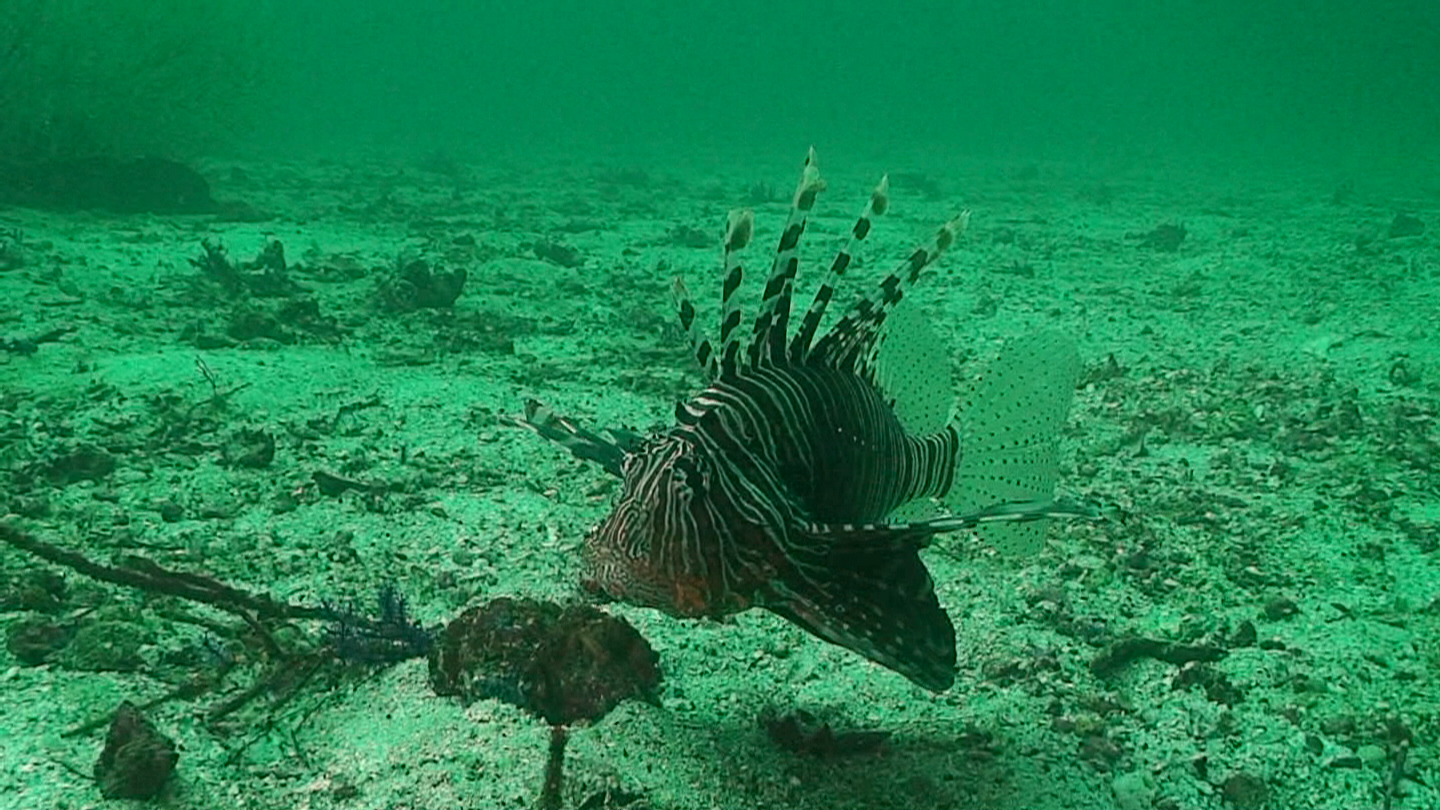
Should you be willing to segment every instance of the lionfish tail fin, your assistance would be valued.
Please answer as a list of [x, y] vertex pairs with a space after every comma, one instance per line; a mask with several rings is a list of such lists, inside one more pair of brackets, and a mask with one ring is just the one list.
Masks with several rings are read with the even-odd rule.
[[932, 532], [926, 527], [850, 526], [812, 526], [814, 552], [794, 555], [795, 566], [772, 585], [764, 606], [818, 637], [851, 650], [902, 675], [930, 691], [941, 692], [953, 685], [956, 660], [954, 626], [936, 598], [932, 581], [917, 552]]

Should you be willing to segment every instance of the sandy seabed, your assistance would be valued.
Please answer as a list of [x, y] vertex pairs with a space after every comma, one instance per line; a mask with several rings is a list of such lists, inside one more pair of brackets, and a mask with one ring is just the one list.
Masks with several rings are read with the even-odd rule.
[[[587, 808], [986, 808], [1015, 810], [1435, 807], [1440, 600], [1440, 193], [1374, 181], [994, 164], [890, 166], [894, 199], [841, 296], [865, 289], [959, 207], [974, 209], [970, 232], [914, 293], [952, 349], [956, 379], [972, 374], [1007, 338], [1046, 328], [1073, 334], [1086, 364], [1066, 433], [1061, 491], [1105, 505], [1106, 521], [1056, 525], [1038, 558], [999, 560], [966, 535], [943, 538], [925, 557], [960, 638], [957, 684], [938, 696], [765, 613], [705, 624], [615, 605], [657, 648], [666, 677], [656, 706], [632, 701], [572, 736], [565, 806]], [[111, 216], [0, 209], [9, 258], [0, 267], [0, 338], [40, 343], [0, 354], [0, 505], [33, 533], [105, 561], [129, 553], [298, 603], [367, 603], [379, 583], [395, 583], [427, 626], [493, 595], [574, 599], [580, 537], [607, 510], [614, 484], [603, 472], [496, 420], [533, 396], [592, 425], [658, 426], [699, 382], [669, 304], [669, 279], [680, 273], [712, 317], [720, 276], [715, 248], [727, 208], [755, 208], [749, 304], [786, 211], [793, 173], [592, 165], [581, 159], [530, 170], [450, 162], [204, 166], [218, 196], [246, 203], [222, 217]], [[105, 735], [64, 733], [129, 701], [152, 701], [226, 660], [234, 669], [212, 692], [160, 703], [147, 714], [181, 751], [163, 806], [174, 808], [529, 808], [540, 790], [549, 728], [517, 708], [489, 699], [466, 706], [431, 693], [424, 660], [317, 677], [210, 722], [206, 714], [266, 670], [223, 613], [94, 582], [0, 548], [0, 627], [43, 623], [72, 635], [37, 665], [0, 650], [0, 809], [108, 807], [88, 775]], [[827, 164], [828, 186], [806, 235], [800, 301], [817, 280], [880, 171]], [[822, 757], [781, 749], [756, 722], [763, 711], [808, 712], [836, 729], [890, 732], [880, 752]], [[192, 262], [209, 242], [243, 263], [278, 240], [287, 262], [272, 288], [230, 287]], [[453, 307], [418, 307], [396, 272], [415, 260], [468, 275]], [[1218, 650], [1213, 661], [1133, 660], [1110, 669], [1093, 663], [1115, 643], [1136, 637]], [[1161, 225], [1184, 226], [1178, 250], [1145, 237]], [[1390, 237], [1396, 214], [1419, 218], [1424, 234]], [[366, 483], [340, 492], [316, 484], [316, 471]], [[243, 460], [261, 434], [275, 444], [268, 464]]]

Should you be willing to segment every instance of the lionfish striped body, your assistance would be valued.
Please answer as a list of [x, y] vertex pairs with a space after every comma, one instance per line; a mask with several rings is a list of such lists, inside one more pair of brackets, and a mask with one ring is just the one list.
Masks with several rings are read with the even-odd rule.
[[771, 610], [824, 639], [857, 652], [935, 691], [952, 685], [956, 648], [952, 623], [939, 604], [919, 552], [933, 535], [996, 521], [1023, 521], [1075, 512], [1052, 502], [1002, 503], [977, 512], [908, 523], [883, 522], [894, 509], [917, 498], [944, 496], [951, 486], [961, 443], [954, 425], [919, 437], [906, 432], [876, 371], [886, 335], [885, 321], [906, 290], [965, 228], [968, 211], [943, 225], [930, 244], [915, 249], [869, 298], [863, 298], [822, 335], [818, 330], [837, 281], [888, 201], [883, 178], [791, 337], [789, 324], [799, 241], [822, 183], [810, 152], [750, 334], [744, 336], [735, 295], [743, 273], [737, 255], [754, 229], [748, 212], [732, 214], [724, 245], [725, 268], [718, 344], [704, 334], [683, 284], [674, 285], [680, 320], [710, 385], [677, 408], [674, 428], [646, 437], [618, 431], [595, 434], [531, 401], [518, 423], [624, 479], [614, 510], [585, 538], [585, 587], [606, 596], [683, 617], [721, 617], [756, 606]]

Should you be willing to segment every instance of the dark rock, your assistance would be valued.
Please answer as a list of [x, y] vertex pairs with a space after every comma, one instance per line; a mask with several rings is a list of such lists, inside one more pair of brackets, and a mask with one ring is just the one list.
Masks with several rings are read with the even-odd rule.
[[1226, 706], [1233, 706], [1243, 701], [1246, 696], [1243, 688], [1236, 686], [1225, 673], [1206, 664], [1198, 662], [1193, 662], [1182, 667], [1172, 680], [1172, 689], [1181, 690], [1196, 686], [1201, 687], [1208, 700]]
[[877, 753], [891, 735], [889, 731], [837, 731], [829, 724], [804, 709], [782, 714], [771, 709], [763, 712], [760, 718], [760, 725], [776, 745], [793, 753], [829, 758]]
[[1397, 238], [1422, 235], [1425, 230], [1425, 225], [1418, 217], [1403, 213], [1397, 213], [1389, 226], [1387, 233], [1388, 238]]
[[677, 225], [669, 231], [668, 236], [669, 241], [676, 246], [692, 248], [711, 248], [717, 243], [718, 239], [717, 235], [702, 229], [687, 225]]
[[1228, 641], [1229, 646], [1238, 648], [1254, 646], [1258, 640], [1258, 632], [1253, 622], [1245, 619], [1234, 631]]
[[66, 485], [85, 480], [99, 480], [111, 474], [117, 466], [116, 458], [104, 450], [92, 445], [81, 445], [60, 453], [44, 465], [43, 471], [46, 478], [58, 485]]
[[158, 504], [157, 510], [163, 521], [169, 523], [173, 523], [182, 520], [185, 515], [184, 507], [175, 501], [166, 499]]
[[19, 205], [61, 211], [96, 209], [125, 214], [152, 213], [168, 214], [209, 213], [216, 207], [207, 181], [195, 170], [181, 163], [163, 158], [150, 157], [128, 160], [98, 156], [45, 161], [33, 164], [0, 166], [0, 199]]
[[1230, 775], [1221, 786], [1221, 797], [1228, 806], [1241, 810], [1261, 810], [1266, 807], [1269, 801], [1270, 791], [1267, 784], [1257, 776], [1241, 771]]
[[1141, 234], [1137, 237], [1143, 246], [1162, 252], [1176, 252], [1187, 236], [1187, 232], [1183, 225], [1169, 224], [1162, 224], [1148, 232]]
[[262, 430], [242, 429], [231, 435], [221, 449], [221, 457], [224, 465], [252, 468], [260, 468], [267, 467], [273, 461], [276, 448], [274, 437]]
[[141, 650], [150, 639], [143, 629], [128, 622], [112, 620], [98, 620], [83, 625], [78, 628], [59, 661], [60, 665], [72, 670], [94, 672], [129, 672], [137, 670], [144, 662], [140, 654]]
[[25, 665], [36, 666], [45, 663], [56, 653], [64, 649], [73, 636], [73, 630], [43, 618], [29, 618], [11, 625], [7, 631], [6, 647], [8, 652]]
[[580, 251], [570, 246], [558, 242], [542, 241], [531, 245], [531, 249], [538, 258], [566, 268], [575, 268], [584, 265], [584, 258]]
[[8, 576], [0, 571], [0, 610], [31, 610], [44, 613], [57, 612], [65, 606], [66, 580], [57, 572], [45, 568], [27, 571], [18, 571]]
[[179, 755], [174, 743], [162, 734], [130, 702], [125, 701], [117, 708], [108, 732], [105, 746], [94, 767], [94, 776], [105, 798], [149, 799], [159, 794], [178, 762]]
[[1299, 606], [1294, 600], [1287, 597], [1277, 597], [1267, 602], [1263, 610], [1265, 618], [1276, 621], [1292, 617], [1299, 613]]
[[294, 335], [274, 313], [261, 308], [248, 306], [238, 306], [230, 313], [230, 318], [225, 327], [227, 337], [235, 341], [242, 342], [260, 339], [272, 340], [282, 344], [293, 344], [296, 340]]

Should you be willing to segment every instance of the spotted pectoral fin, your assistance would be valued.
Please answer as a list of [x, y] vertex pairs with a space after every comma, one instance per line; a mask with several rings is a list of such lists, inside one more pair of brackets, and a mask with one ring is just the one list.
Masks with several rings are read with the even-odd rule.
[[801, 549], [791, 549], [790, 564], [764, 597], [764, 606], [819, 637], [860, 654], [903, 675], [924, 688], [939, 692], [953, 685], [955, 658], [954, 627], [935, 596], [933, 583], [918, 554], [929, 530], [878, 526], [817, 526]]
[[[1043, 501], [1053, 495], [1059, 475], [1060, 440], [1081, 366], [1073, 340], [1058, 332], [1043, 332], [1010, 340], [980, 376], [969, 383], [961, 397], [959, 419], [962, 451], [947, 504], [957, 513], [977, 512], [1004, 502]], [[1046, 523], [1033, 521], [988, 522], [980, 531], [988, 545], [1011, 557], [1031, 556], [1043, 546]]]
[[873, 382], [889, 403], [903, 426], [911, 435], [924, 435], [939, 432], [952, 423], [956, 406], [948, 347], [935, 331], [930, 319], [917, 304], [907, 298], [895, 306], [886, 319], [875, 352]]

